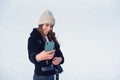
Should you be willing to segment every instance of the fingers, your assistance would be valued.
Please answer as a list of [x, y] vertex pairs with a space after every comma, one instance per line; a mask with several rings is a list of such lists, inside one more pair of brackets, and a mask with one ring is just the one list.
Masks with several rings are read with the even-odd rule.
[[57, 65], [61, 62], [59, 62], [59, 58], [57, 57], [56, 57], [54, 58], [53, 59], [52, 63], [53, 65]]
[[57, 60], [57, 57], [56, 57], [52, 59], [54, 60], [53, 61]]
[[47, 51], [47, 52], [43, 50], [43, 51], [36, 55], [36, 60], [49, 60], [53, 58], [55, 53], [55, 50]]
[[55, 65], [61, 64], [59, 63], [63, 60], [62, 59], [61, 57], [57, 57], [53, 58], [52, 64]]
[[59, 63], [59, 61], [55, 60], [53, 61], [52, 62], [53, 65], [58, 65]]
[[54, 55], [52, 52], [51, 54], [47, 54], [47, 58], [50, 59], [51, 59], [55, 56]]
[[49, 54], [55, 53], [55, 50], [52, 50], [50, 51], [45, 52]]
[[52, 59], [54, 57], [55, 51], [56, 50], [53, 50], [45, 52], [47, 59]]
[[36, 57], [37, 60], [48, 60], [53, 59], [55, 52], [55, 50], [47, 51], [47, 52], [43, 50], [43, 51], [39, 53]]

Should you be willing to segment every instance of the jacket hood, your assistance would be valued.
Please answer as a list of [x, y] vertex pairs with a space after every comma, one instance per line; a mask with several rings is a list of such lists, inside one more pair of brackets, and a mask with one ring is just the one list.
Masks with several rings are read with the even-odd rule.
[[33, 28], [33, 30], [30, 34], [30, 36], [37, 36], [37, 37], [42, 35], [37, 31], [37, 28]]

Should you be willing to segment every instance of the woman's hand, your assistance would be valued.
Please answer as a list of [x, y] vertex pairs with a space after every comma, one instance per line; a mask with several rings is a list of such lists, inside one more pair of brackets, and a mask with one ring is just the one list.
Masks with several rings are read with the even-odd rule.
[[60, 57], [57, 57], [53, 58], [52, 64], [55, 65], [59, 65], [62, 60], [62, 58]]
[[36, 60], [38, 61], [45, 60], [49, 60], [53, 58], [55, 53], [55, 50], [47, 51], [47, 52], [43, 50], [43, 51], [36, 55]]

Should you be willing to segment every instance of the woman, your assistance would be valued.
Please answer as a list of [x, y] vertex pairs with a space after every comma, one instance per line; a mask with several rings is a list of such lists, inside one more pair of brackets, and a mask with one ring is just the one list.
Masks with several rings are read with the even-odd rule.
[[[38, 28], [34, 28], [30, 35], [29, 39], [28, 40], [28, 48], [29, 58], [32, 63], [34, 63], [35, 67], [34, 73], [33, 80], [54, 80], [55, 77], [53, 76], [55, 75], [62, 72], [62, 67], [59, 65], [64, 63], [64, 58], [62, 52], [61, 52], [59, 43], [56, 38], [55, 35], [54, 31], [53, 33], [53, 28], [55, 24], [55, 19], [52, 13], [48, 10], [46, 10], [41, 16], [39, 20]], [[49, 51], [45, 51], [45, 43], [47, 42], [52, 42], [56, 45], [54, 45], [54, 49]], [[56, 79], [58, 79], [58, 76], [56, 76]]]

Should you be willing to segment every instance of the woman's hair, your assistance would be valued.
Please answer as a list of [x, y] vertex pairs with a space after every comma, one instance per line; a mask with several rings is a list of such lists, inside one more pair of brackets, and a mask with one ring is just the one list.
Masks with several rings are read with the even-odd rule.
[[[54, 32], [51, 30], [47, 35], [49, 40], [52, 41], [56, 42], [54, 43], [58, 45], [59, 45], [59, 43], [56, 38], [55, 36], [55, 32]], [[44, 34], [42, 28], [43, 24], [39, 25], [40, 30], [39, 28], [40, 34], [41, 34], [44, 41], [46, 41], [45, 36], [44, 38]]]

